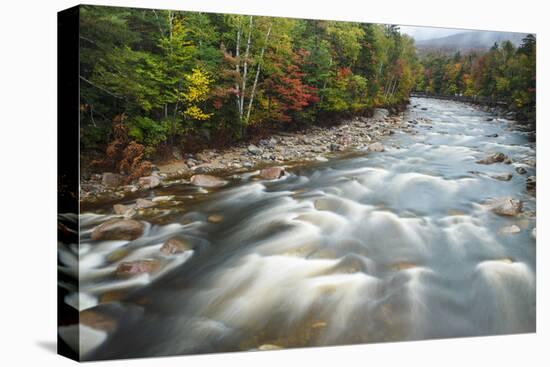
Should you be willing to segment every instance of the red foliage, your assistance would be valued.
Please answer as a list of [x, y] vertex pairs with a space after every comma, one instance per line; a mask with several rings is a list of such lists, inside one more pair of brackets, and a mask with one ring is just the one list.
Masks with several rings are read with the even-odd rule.
[[269, 106], [271, 118], [279, 121], [288, 122], [292, 120], [291, 114], [302, 110], [308, 106], [317, 103], [319, 99], [316, 88], [306, 85], [303, 80], [304, 73], [300, 70], [307, 52], [299, 50], [293, 54], [292, 60], [285, 60], [280, 56], [269, 52], [268, 56], [275, 70], [263, 83], [266, 94], [269, 99]]
[[90, 163], [90, 168], [101, 171], [116, 171], [127, 175], [126, 183], [143, 176], [151, 175], [152, 169], [152, 163], [143, 159], [145, 150], [144, 146], [134, 141], [129, 141], [128, 132], [128, 127], [124, 124], [125, 114], [115, 116], [113, 120], [113, 139], [106, 148], [105, 157], [99, 160], [95, 160]]

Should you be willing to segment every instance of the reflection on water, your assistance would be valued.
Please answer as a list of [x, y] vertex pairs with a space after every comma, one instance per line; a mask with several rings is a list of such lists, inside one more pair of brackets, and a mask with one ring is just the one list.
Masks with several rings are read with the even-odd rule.
[[[530, 133], [512, 129], [505, 119], [486, 121], [488, 115], [465, 105], [442, 100], [414, 99], [405, 119], [418, 119], [415, 135], [398, 132], [384, 141], [386, 152], [350, 156], [295, 170], [278, 181], [260, 181], [249, 175], [235, 178], [227, 188], [203, 190], [182, 183], [158, 190], [153, 194], [169, 198], [140, 216], [146, 223], [144, 235], [135, 240], [90, 241], [91, 229], [114, 216], [110, 209], [81, 215], [82, 236], [80, 248], [60, 250], [61, 271], [74, 275], [75, 263], [79, 261], [80, 293], [70, 293], [65, 301], [81, 309], [89, 323], [80, 327], [82, 355], [86, 359], [97, 359], [328, 345], [529, 332], [535, 331], [535, 241], [533, 237], [535, 199], [525, 192], [525, 178], [536, 173], [530, 163], [536, 155]], [[523, 213], [513, 217], [498, 216], [482, 205], [489, 198], [510, 196], [523, 201]], [[155, 259], [158, 270], [129, 277], [115, 275], [121, 261]], [[496, 150], [512, 158], [513, 164], [480, 165], [475, 162]], [[185, 243], [185, 249], [169, 254], [159, 250], [166, 240], [176, 237]], [[504, 234], [501, 227], [516, 225], [520, 233]], [[511, 181], [496, 180], [494, 176], [512, 172]], [[528, 169], [525, 175], [516, 174], [517, 165]]]

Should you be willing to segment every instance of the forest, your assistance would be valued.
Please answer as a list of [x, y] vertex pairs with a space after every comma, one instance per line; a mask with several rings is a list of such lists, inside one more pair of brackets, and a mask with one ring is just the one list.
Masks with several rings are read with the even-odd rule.
[[128, 130], [129, 138], [144, 146], [148, 155], [162, 153], [162, 149], [173, 145], [194, 144], [198, 141], [243, 139], [251, 128], [269, 126], [284, 130], [293, 124], [313, 123], [322, 118], [363, 113], [376, 106], [398, 104], [407, 100], [421, 66], [416, 58], [413, 40], [399, 32], [395, 26], [328, 21], [119, 8], [82, 6], [81, 11], [80, 51], [81, 55], [81, 143], [84, 151], [103, 148], [112, 138], [112, 121], [123, 121]]
[[401, 33], [398, 26], [376, 24], [128, 8], [81, 6], [80, 11], [80, 91], [81, 150], [84, 162], [89, 157], [100, 158], [90, 162], [99, 170], [115, 168], [124, 173], [136, 172], [136, 178], [150, 169], [141, 165], [142, 160], [169, 156], [175, 146], [186, 152], [205, 145], [219, 146], [245, 139], [264, 129], [284, 130], [359, 115], [369, 115], [374, 107], [404, 105], [413, 91], [442, 95], [490, 96], [507, 101], [534, 114], [535, 92], [535, 38], [529, 35], [517, 49], [509, 42], [497, 45], [487, 52], [448, 56], [441, 54], [417, 55], [413, 39]]
[[516, 48], [509, 40], [495, 45], [487, 52], [473, 52], [463, 55], [459, 52], [451, 56], [440, 53], [432, 53], [423, 57], [421, 61], [421, 71], [417, 78], [416, 91], [439, 96], [453, 96], [458, 95], [470, 97], [477, 96], [487, 97], [495, 101], [511, 106], [519, 111], [526, 120], [535, 121], [536, 89], [536, 38], [529, 33], [523, 40], [521, 45]]

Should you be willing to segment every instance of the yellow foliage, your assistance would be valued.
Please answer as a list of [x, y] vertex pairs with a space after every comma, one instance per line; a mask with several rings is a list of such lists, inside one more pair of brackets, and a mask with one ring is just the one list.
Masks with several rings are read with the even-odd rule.
[[188, 85], [187, 90], [182, 94], [182, 98], [186, 101], [192, 103], [200, 102], [206, 100], [210, 87], [212, 80], [210, 76], [207, 72], [204, 72], [198, 68], [194, 68], [191, 73], [185, 76], [186, 81]]
[[207, 120], [212, 116], [212, 113], [206, 113], [201, 110], [198, 106], [194, 105], [191, 106], [190, 106], [184, 111], [184, 115], [188, 117], [193, 119], [202, 121]]
[[210, 89], [210, 85], [213, 81], [209, 74], [199, 68], [194, 68], [191, 73], [185, 76], [187, 87], [184, 92], [181, 93], [181, 99], [186, 103], [187, 107], [184, 111], [183, 114], [189, 118], [202, 121], [207, 120], [214, 114], [205, 113], [198, 105], [201, 102], [205, 101], [208, 97]]

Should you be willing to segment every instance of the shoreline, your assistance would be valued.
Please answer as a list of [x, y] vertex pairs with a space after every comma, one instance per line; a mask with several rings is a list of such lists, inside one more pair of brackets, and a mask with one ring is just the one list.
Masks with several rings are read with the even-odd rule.
[[[155, 163], [152, 175], [140, 178], [138, 182], [127, 185], [113, 185], [105, 184], [105, 175], [117, 175], [112, 173], [93, 174], [88, 181], [81, 178], [80, 195], [80, 210], [91, 210], [118, 202], [146, 196], [147, 192], [155, 188], [175, 184], [190, 183], [190, 178], [194, 175], [211, 175], [222, 178], [259, 171], [264, 168], [277, 167], [284, 169], [294, 168], [308, 164], [326, 162], [332, 159], [356, 153], [368, 154], [370, 144], [383, 143], [385, 137], [399, 130], [414, 134], [418, 125], [431, 123], [424, 120], [405, 120], [404, 116], [407, 110], [417, 106], [410, 103], [404, 105], [373, 109], [373, 117], [357, 116], [343, 120], [332, 126], [313, 125], [301, 130], [290, 132], [275, 132], [259, 140], [257, 144], [243, 141], [222, 149], [207, 148], [195, 153], [184, 153], [177, 159]], [[468, 105], [497, 117], [510, 118], [502, 108], [449, 98], [449, 100]], [[436, 98], [429, 96], [412, 95], [418, 98]], [[521, 125], [526, 123], [516, 120], [511, 120]]]
[[87, 180], [81, 179], [80, 194], [80, 207], [86, 209], [109, 204], [116, 201], [142, 196], [148, 191], [162, 185], [189, 182], [189, 178], [198, 174], [205, 174], [223, 177], [257, 171], [264, 168], [273, 167], [289, 168], [316, 162], [324, 162], [343, 155], [357, 153], [367, 153], [369, 145], [383, 142], [385, 136], [391, 135], [397, 130], [414, 133], [413, 127], [420, 122], [403, 120], [407, 105], [395, 114], [390, 114], [389, 109], [375, 107], [373, 117], [357, 116], [350, 119], [342, 120], [339, 124], [328, 127], [313, 125], [307, 128], [293, 132], [277, 132], [263, 138], [256, 144], [241, 142], [223, 149], [208, 148], [194, 154], [184, 152], [178, 159], [157, 163], [151, 176], [140, 179], [136, 184], [120, 185], [105, 179], [105, 175], [118, 176], [113, 173], [94, 174]]

